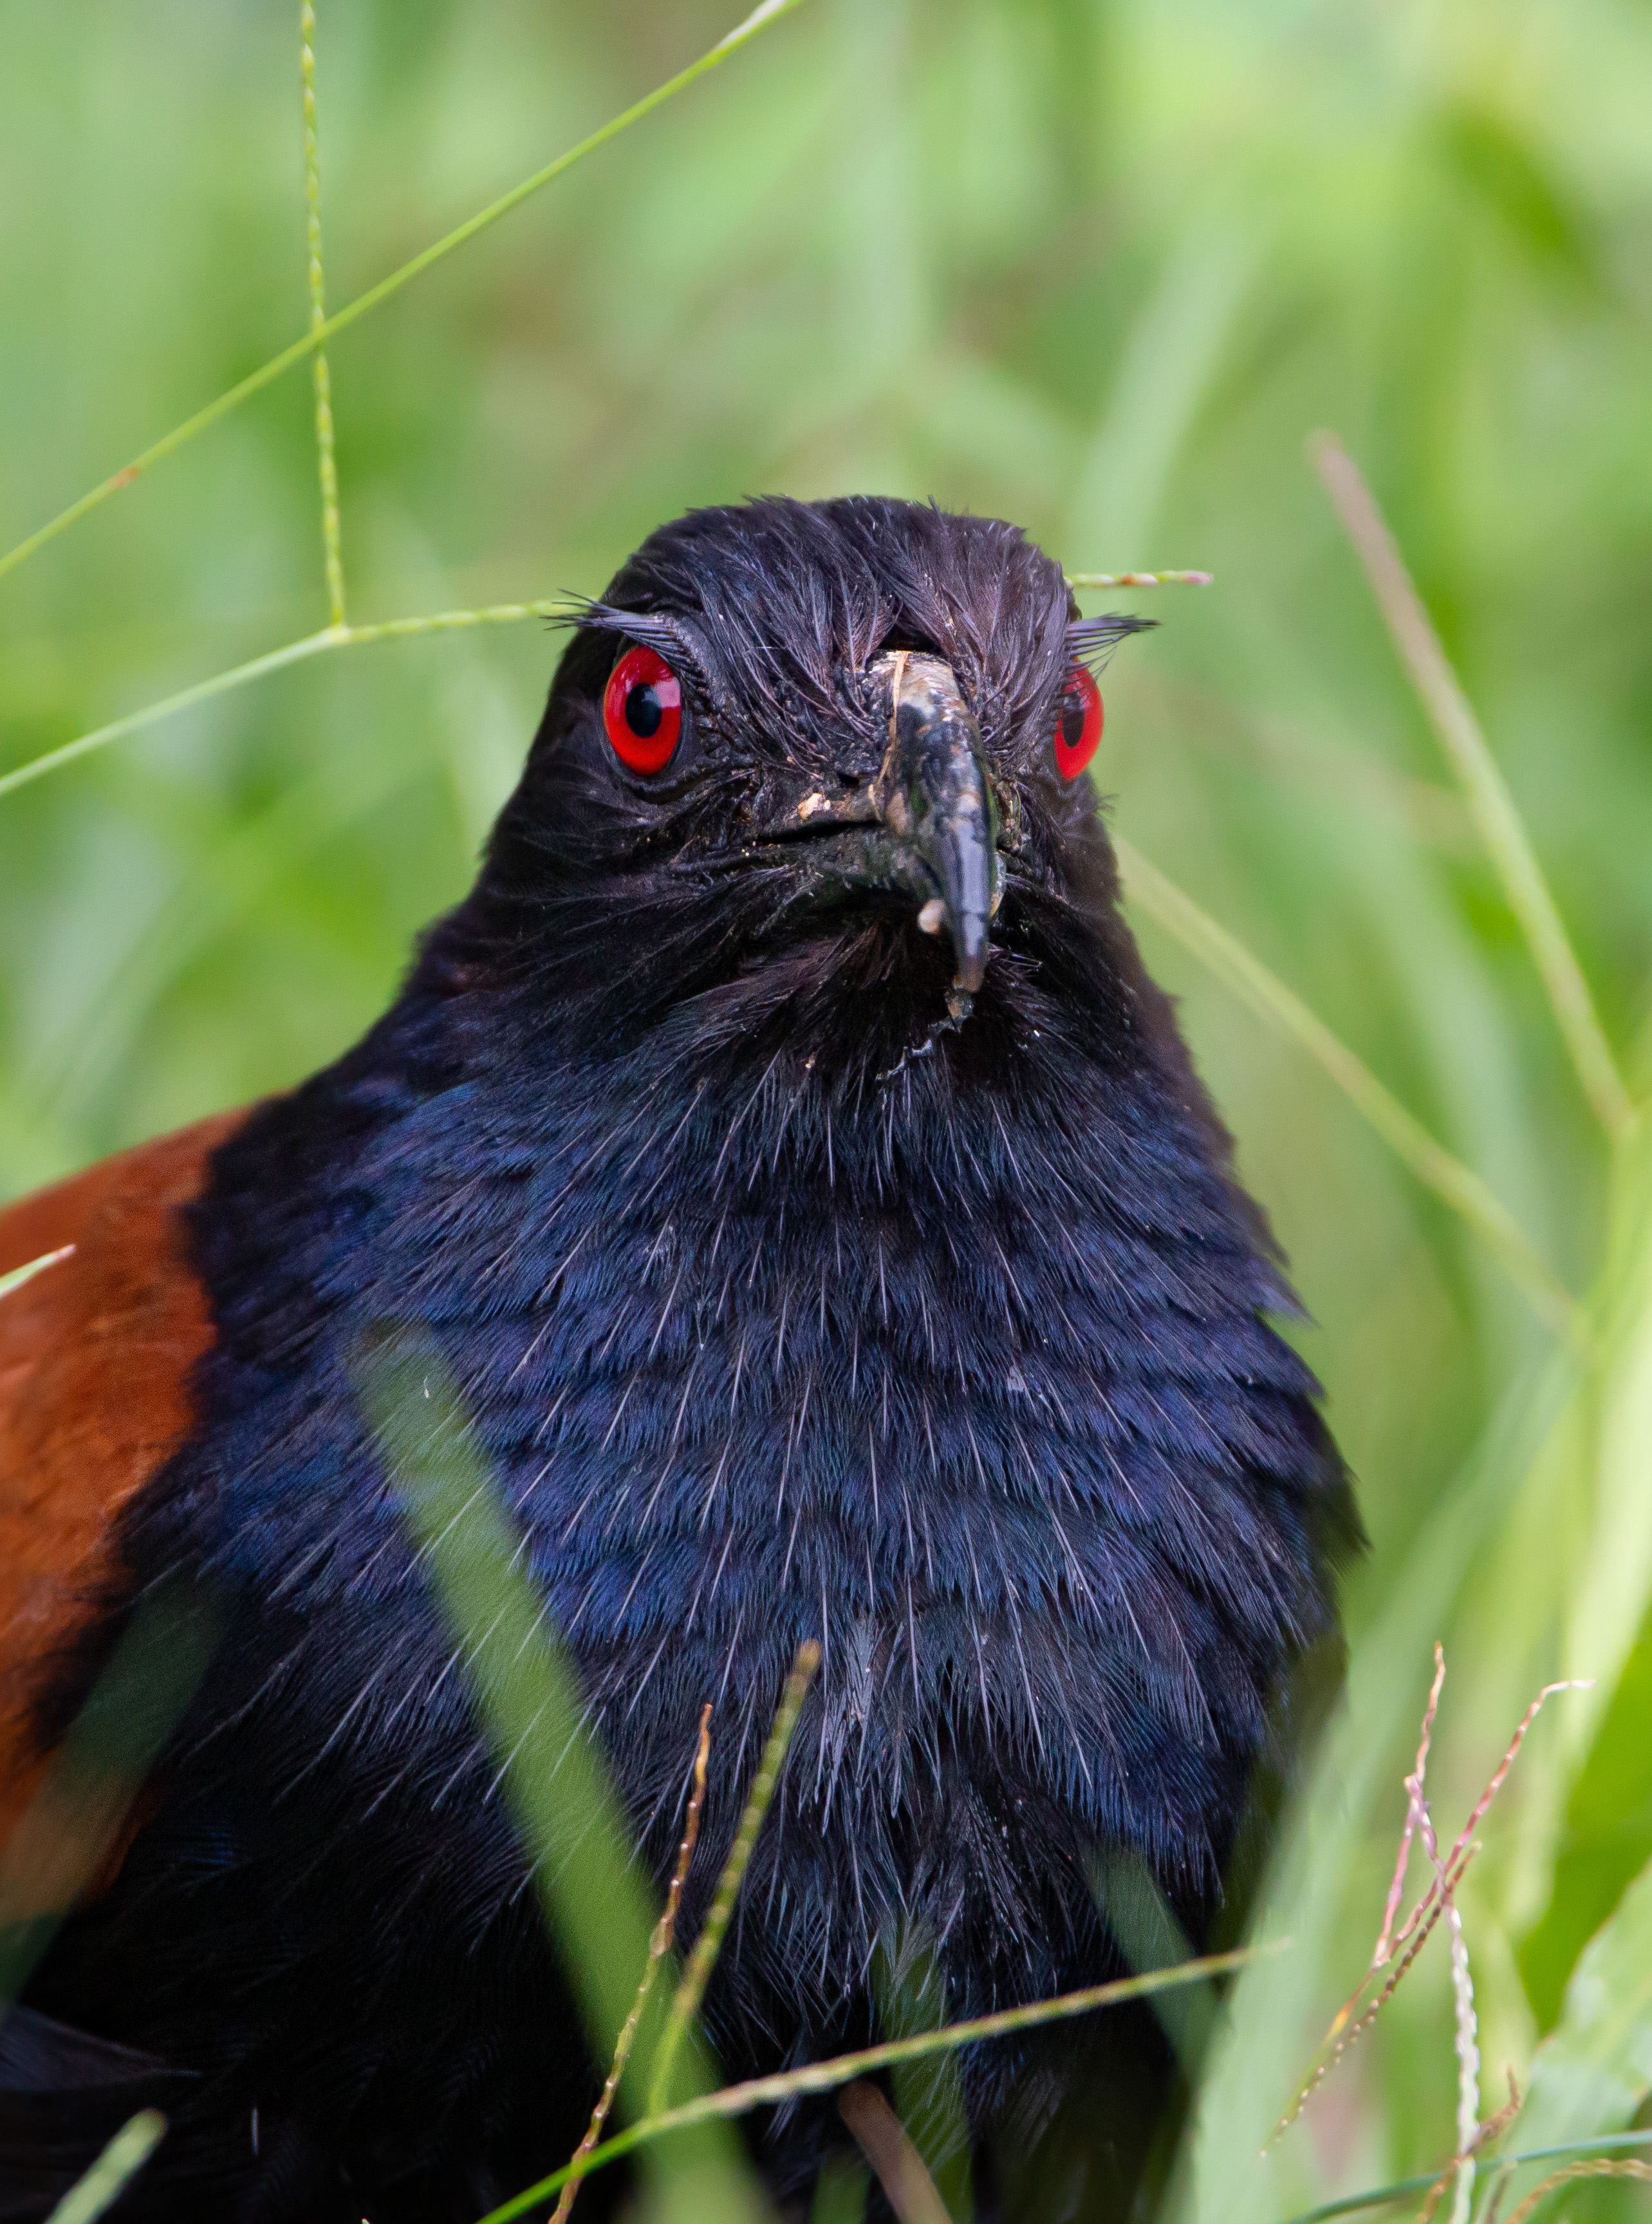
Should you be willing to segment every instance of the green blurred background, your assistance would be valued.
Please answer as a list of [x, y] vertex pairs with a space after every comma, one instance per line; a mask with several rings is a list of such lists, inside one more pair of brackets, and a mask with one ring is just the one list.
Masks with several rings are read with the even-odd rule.
[[[1112, 667], [1101, 779], [1130, 838], [1283, 976], [1505, 1202], [1601, 1326], [1594, 1359], [1566, 1361], [1473, 1238], [1416, 1186], [1320, 1073], [1143, 923], [1313, 1316], [1302, 1337], [1360, 1482], [1374, 1551], [1351, 1586], [1356, 1701], [1319, 1796], [1332, 1835], [1274, 2047], [1285, 2086], [1375, 1937], [1434, 1638], [1452, 1661], [1434, 1771], [1450, 1835], [1546, 1675], [1598, 1673], [1535, 1732], [1463, 1897], [1491, 2097], [1529, 2060], [1579, 1949], [1652, 1848], [1652, 1654], [1630, 1652], [1652, 1589], [1652, 1317], [1645, 1151], [1608, 1152], [1580, 1096], [1526, 952], [1303, 451], [1308, 432], [1333, 426], [1368, 470], [1513, 787], [1633, 1088], [1652, 1084], [1652, 16], [1633, 0], [811, 0], [744, 52], [335, 343], [332, 363], [352, 618], [596, 591], [649, 527], [687, 506], [756, 492], [890, 491], [1014, 517], [1072, 569], [1205, 565], [1216, 587], [1125, 601], [1165, 621]], [[418, 926], [460, 894], [534, 728], [556, 643], [534, 625], [341, 654], [227, 697], [0, 802], [0, 1191], [14, 1193], [200, 1113], [289, 1084], [348, 1044], [390, 994]], [[0, 543], [8, 546], [303, 330], [307, 313], [295, 8], [265, 0], [0, 0]], [[0, 584], [0, 768], [325, 622], [309, 383], [302, 367]], [[339, 304], [710, 44], [731, 23], [726, 0], [322, 0], [317, 72], [330, 302]], [[1278, 2164], [1282, 2201], [1424, 2167], [1453, 2147], [1452, 1995], [1440, 1942]]]

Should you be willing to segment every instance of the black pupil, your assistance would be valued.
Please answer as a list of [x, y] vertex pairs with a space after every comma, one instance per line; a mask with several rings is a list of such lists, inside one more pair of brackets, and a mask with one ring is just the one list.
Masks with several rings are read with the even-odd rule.
[[1066, 747], [1075, 751], [1082, 743], [1087, 719], [1087, 702], [1081, 690], [1072, 686], [1064, 697], [1061, 717], [1062, 736]]
[[658, 732], [664, 717], [664, 709], [655, 686], [650, 683], [643, 682], [633, 686], [627, 693], [624, 704], [625, 722], [630, 731], [639, 739], [650, 739]]

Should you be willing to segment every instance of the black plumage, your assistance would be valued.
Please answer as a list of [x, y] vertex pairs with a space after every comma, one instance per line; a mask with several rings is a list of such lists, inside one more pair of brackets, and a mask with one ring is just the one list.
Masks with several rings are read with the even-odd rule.
[[[1356, 1534], [1347, 1485], [1304, 1367], [1267, 1321], [1294, 1301], [1173, 1022], [1117, 911], [1115, 865], [1086, 780], [1058, 778], [1051, 748], [1073, 673], [1136, 622], [1078, 622], [1059, 568], [1010, 526], [872, 499], [706, 510], [658, 532], [578, 619], [530, 756], [469, 899], [431, 931], [395, 1007], [337, 1065], [255, 1112], [218, 1153], [190, 1227], [217, 1338], [198, 1374], [195, 1429], [122, 1519], [122, 1578], [52, 1704], [71, 1709], [134, 1598], [165, 1579], [204, 1585], [220, 1624], [216, 1656], [113, 1887], [67, 1925], [33, 1983], [31, 2011], [175, 2072], [176, 2130], [127, 2202], [132, 2216], [463, 2221], [569, 2152], [593, 2085], [481, 1730], [356, 1394], [361, 1337], [388, 1324], [434, 1339], [474, 1422], [655, 1871], [668, 1862], [700, 1705], [714, 1701], [711, 1804], [693, 1927], [799, 1640], [818, 1638], [825, 1659], [711, 2000], [711, 2030], [731, 2075], [829, 2050], [873, 2029], [871, 1957], [917, 1925], [958, 2017], [1092, 1981], [1119, 1967], [1100, 1881], [1122, 1858], [1146, 1866], [1192, 1938], [1211, 1936], [1241, 1813], [1277, 1780], [1296, 1734], [1292, 1674], [1336, 1655], [1333, 1566]], [[984, 2210], [1105, 2215], [1126, 2206], [1170, 2063], [1145, 2011], [963, 2059]], [[629, 772], [605, 736], [602, 699], [617, 655], [653, 647], [682, 685], [682, 738], [661, 773]], [[836, 2120], [823, 2107], [768, 2126], [758, 2145], [777, 2197], [802, 2202]], [[962, 781], [932, 840], [889, 785], [921, 740]], [[902, 688], [929, 675], [938, 708], [901, 744]]]

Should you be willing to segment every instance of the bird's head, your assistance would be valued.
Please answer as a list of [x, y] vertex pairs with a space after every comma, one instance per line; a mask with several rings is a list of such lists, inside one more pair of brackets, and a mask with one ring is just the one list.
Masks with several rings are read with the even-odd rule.
[[598, 601], [580, 607], [522, 782], [496, 831], [481, 890], [493, 956], [598, 988], [616, 1018], [761, 975], [795, 995], [883, 1005], [886, 1041], [963, 1020], [1035, 907], [1086, 909], [1111, 892], [1106, 851], [1085, 774], [1102, 733], [1096, 666], [1111, 646], [1145, 622], [1117, 616], [1081, 622], [1060, 567], [1010, 525], [892, 500], [850, 497], [812, 505], [777, 499], [693, 513], [652, 534]]

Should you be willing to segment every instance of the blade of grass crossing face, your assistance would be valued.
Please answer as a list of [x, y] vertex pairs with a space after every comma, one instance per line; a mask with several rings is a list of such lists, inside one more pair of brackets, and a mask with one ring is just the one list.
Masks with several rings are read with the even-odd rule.
[[1637, 1116], [1598, 1018], [1591, 993], [1506, 782], [1442, 647], [1394, 539], [1358, 467], [1334, 437], [1321, 433], [1310, 443], [1310, 456], [1359, 558], [1399, 654], [1463, 789], [1485, 849], [1529, 944], [1585, 1095], [1609, 1137], [1621, 1143], [1633, 1129]]
[[363, 318], [591, 155], [687, 88], [799, 4], [801, 0], [768, 0], [696, 60], [362, 294], [155, 442], [119, 471], [88, 491], [0, 558], [0, 577], [15, 569], [157, 464], [174, 453], [309, 356], [314, 349]]
[[1581, 1318], [1575, 1301], [1550, 1273], [1510, 1214], [1481, 1179], [1444, 1149], [1341, 1040], [1272, 972], [1122, 837], [1114, 840], [1127, 897], [1197, 957], [1256, 1013], [1309, 1053], [1421, 1183], [1464, 1220], [1491, 1248], [1541, 1317], [1560, 1334], [1578, 1334]]

